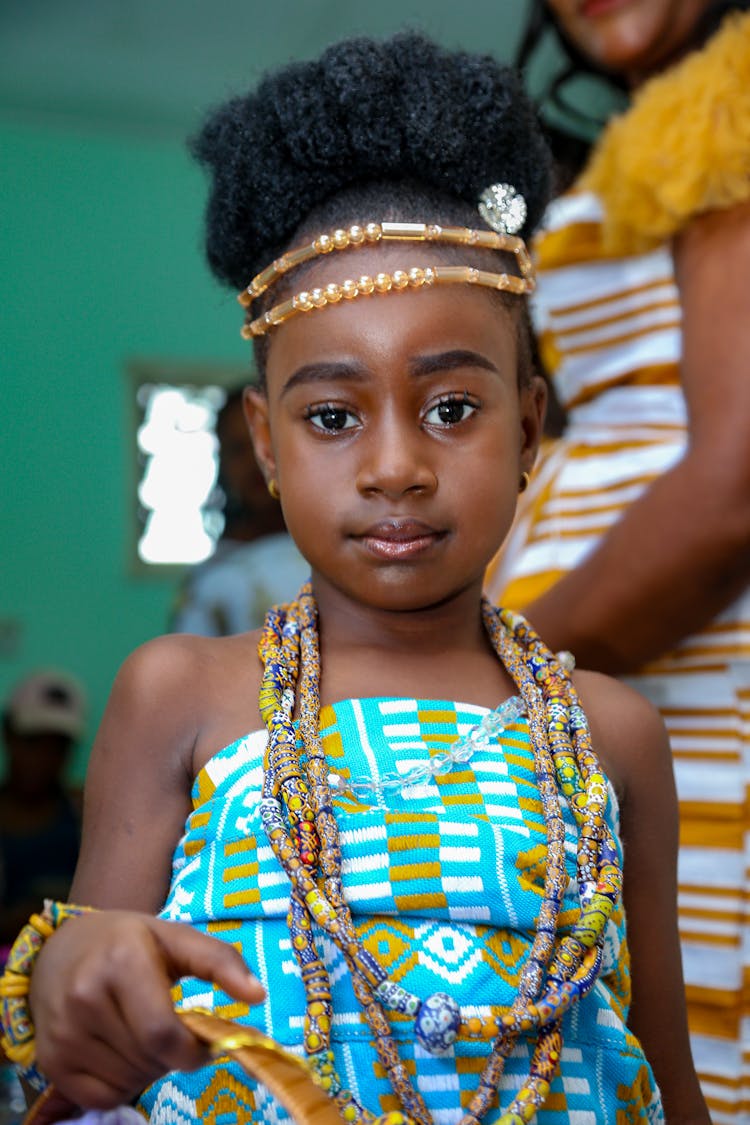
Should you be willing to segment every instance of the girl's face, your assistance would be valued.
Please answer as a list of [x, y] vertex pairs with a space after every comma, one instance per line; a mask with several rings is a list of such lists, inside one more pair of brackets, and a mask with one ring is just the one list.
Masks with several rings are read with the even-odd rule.
[[672, 62], [680, 53], [701, 16], [709, 6], [710, 0], [548, 0], [548, 5], [562, 31], [585, 56], [602, 68], [624, 76], [631, 85]]
[[[399, 611], [432, 607], [481, 582], [485, 567], [505, 537], [514, 514], [521, 472], [530, 470], [541, 430], [545, 390], [540, 380], [519, 393], [517, 377], [516, 328], [511, 314], [485, 294], [461, 284], [361, 298], [295, 317], [272, 333], [267, 362], [267, 393], [248, 392], [247, 409], [256, 452], [267, 474], [278, 479], [288, 529], [311, 566], [318, 598], [327, 587], [363, 606]], [[304, 289], [352, 275], [419, 264], [406, 253], [359, 250], [354, 270], [342, 268], [344, 255], [335, 255], [304, 275]]]

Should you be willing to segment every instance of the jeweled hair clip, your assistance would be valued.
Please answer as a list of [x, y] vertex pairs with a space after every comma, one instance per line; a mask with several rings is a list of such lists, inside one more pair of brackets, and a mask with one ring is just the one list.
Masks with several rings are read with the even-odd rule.
[[527, 215], [527, 206], [524, 197], [513, 186], [506, 183], [496, 183], [485, 189], [480, 195], [478, 209], [481, 216], [490, 227], [497, 232], [513, 235], [523, 228]]

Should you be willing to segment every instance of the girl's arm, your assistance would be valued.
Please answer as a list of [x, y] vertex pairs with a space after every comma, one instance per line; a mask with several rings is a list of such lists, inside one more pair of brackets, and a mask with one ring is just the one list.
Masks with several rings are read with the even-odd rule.
[[685, 997], [677, 923], [677, 881], [678, 813], [668, 738], [658, 712], [642, 697], [624, 685], [594, 673], [576, 673], [576, 681], [590, 721], [595, 747], [620, 797], [621, 832], [624, 850], [624, 898], [631, 963], [632, 998], [628, 1025], [641, 1042], [661, 1091], [668, 1124], [673, 1125], [707, 1125], [710, 1119], [693, 1067], [688, 1034]]
[[30, 1000], [35, 1025], [38, 1066], [63, 1094], [84, 1107], [107, 1108], [124, 1103], [169, 1069], [191, 1069], [206, 1060], [205, 1052], [175, 1016], [168, 988], [180, 975], [196, 975], [216, 982], [233, 996], [253, 1003], [262, 998], [262, 990], [232, 947], [184, 926], [154, 919], [168, 892], [172, 855], [190, 807], [193, 747], [201, 721], [207, 674], [194, 638], [166, 637], [145, 645], [126, 661], [117, 679], [94, 747], [87, 778], [82, 851], [71, 892], [71, 902], [99, 907], [103, 912], [67, 921], [45, 944], [33, 971]]
[[169, 887], [171, 856], [190, 809], [192, 751], [200, 722], [199, 705], [193, 689], [197, 659], [188, 638], [165, 637], [140, 647], [125, 661], [117, 677], [94, 744], [87, 771], [81, 851], [70, 895], [71, 901], [103, 908], [112, 907], [156, 912], [163, 904]]
[[689, 414], [689, 446], [682, 460], [654, 482], [628, 510], [585, 561], [524, 610], [552, 649], [569, 648], [582, 666], [618, 674], [631, 671], [673, 647], [675, 643], [706, 625], [747, 587], [750, 570], [750, 321], [747, 278], [750, 274], [750, 203], [712, 214], [694, 220], [678, 238], [675, 247], [676, 274], [682, 303], [684, 337], [681, 377]]

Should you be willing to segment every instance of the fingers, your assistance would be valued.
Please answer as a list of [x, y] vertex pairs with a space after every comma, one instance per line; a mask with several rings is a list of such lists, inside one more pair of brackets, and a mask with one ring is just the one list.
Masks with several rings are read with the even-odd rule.
[[160, 921], [154, 923], [154, 933], [163, 950], [168, 971], [174, 980], [182, 976], [194, 976], [206, 981], [213, 982], [234, 998], [252, 1004], [260, 1003], [267, 995], [262, 985], [249, 971], [240, 953], [231, 945], [182, 924]]
[[[191, 1070], [205, 1064], [209, 1057], [206, 1049], [176, 1016], [170, 992], [171, 983], [179, 977], [194, 974], [181, 957], [167, 954], [154, 931], [150, 930], [148, 937], [135, 952], [128, 950], [127, 969], [129, 985], [121, 988], [119, 982], [125, 979], [125, 971], [117, 973], [118, 986], [114, 998], [119, 1010], [120, 1026], [124, 1038], [130, 1042], [130, 1057], [134, 1065], [149, 1068], [152, 1078], [171, 1070]], [[181, 935], [169, 933], [166, 940], [179, 947]], [[181, 931], [187, 927], [172, 924], [169, 930]]]
[[123, 926], [104, 929], [105, 947], [87, 945], [87, 935], [83, 935], [81, 943], [86, 943], [85, 956], [67, 967], [62, 995], [58, 995], [51, 1019], [43, 1019], [37, 1028], [37, 1050], [39, 1065], [67, 1097], [83, 1106], [104, 1109], [128, 1102], [146, 1086], [168, 1070], [197, 1067], [206, 1061], [207, 1053], [176, 1017], [169, 993], [170, 979], [163, 964], [163, 955], [146, 922], [130, 919]]
[[175, 1014], [169, 988], [176, 979], [191, 975], [216, 984], [234, 998], [254, 1005], [266, 995], [234, 947], [189, 927], [143, 915], [108, 911], [67, 922], [42, 951], [32, 982], [32, 1008], [37, 1025], [37, 1055], [40, 1068], [68, 1098], [85, 1107], [107, 1109], [128, 1102], [161, 1075], [172, 1070], [192, 1070], [208, 1062], [208, 1052]]

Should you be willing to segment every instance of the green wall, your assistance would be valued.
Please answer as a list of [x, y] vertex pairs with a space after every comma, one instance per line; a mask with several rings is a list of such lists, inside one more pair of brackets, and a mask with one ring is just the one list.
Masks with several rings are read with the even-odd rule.
[[[173, 573], [135, 574], [131, 562], [133, 526], [133, 455], [126, 365], [134, 359], [249, 365], [249, 348], [239, 339], [240, 313], [233, 296], [211, 280], [200, 253], [203, 178], [186, 154], [183, 137], [204, 106], [239, 85], [239, 76], [284, 57], [295, 38], [279, 13], [242, 7], [245, 29], [210, 24], [224, 45], [201, 55], [196, 14], [209, 9], [192, 0], [165, 48], [147, 38], [148, 20], [141, 20], [143, 67], [125, 70], [117, 35], [100, 52], [87, 49], [88, 22], [66, 28], [68, 50], [79, 44], [72, 68], [46, 43], [44, 26], [38, 25], [38, 45], [16, 75], [29, 89], [0, 89], [0, 411], [2, 566], [0, 589], [0, 699], [20, 676], [42, 663], [63, 666], [82, 678], [91, 696], [90, 735], [96, 730], [117, 667], [133, 647], [164, 630], [176, 580]], [[511, 55], [523, 18], [526, 0], [477, 0], [469, 20], [452, 4], [421, 0], [385, 0], [381, 6], [327, 4], [316, 8], [314, 53], [326, 41], [351, 32], [384, 33], [411, 19], [447, 42]], [[115, 78], [131, 83], [133, 103], [105, 99], [108, 58]], [[167, 96], [178, 77], [187, 89], [182, 125], [170, 119]], [[81, 780], [90, 744], [87, 738], [73, 764], [73, 777]], [[275, 57], [257, 56], [259, 28]], [[302, 4], [300, 27], [309, 27], [312, 9]], [[202, 56], [201, 69], [179, 64]], [[53, 92], [65, 76], [65, 96]], [[155, 106], [151, 119], [145, 109], [150, 96]], [[68, 86], [82, 89], [77, 102]], [[75, 58], [82, 71], [77, 85]]]
[[[0, 125], [2, 173], [0, 180], [0, 319], [3, 323], [0, 374], [3, 482], [0, 509], [3, 534], [0, 616], [5, 651], [0, 662], [0, 697], [25, 672], [41, 663], [63, 666], [79, 676], [90, 690], [92, 735], [119, 664], [133, 647], [164, 630], [175, 576], [135, 576], [130, 557], [133, 527], [127, 362], [134, 358], [249, 363], [248, 347], [239, 339], [240, 309], [210, 277], [200, 255], [200, 222], [204, 193], [201, 174], [189, 161], [181, 141], [26, 125]], [[73, 765], [74, 777], [81, 778], [89, 743], [85, 743]], [[13, 644], [14, 623], [21, 631]]]

